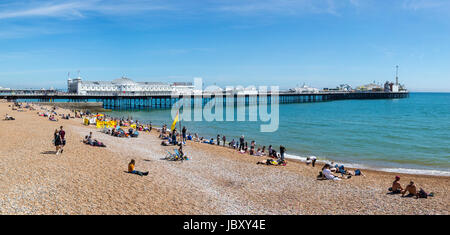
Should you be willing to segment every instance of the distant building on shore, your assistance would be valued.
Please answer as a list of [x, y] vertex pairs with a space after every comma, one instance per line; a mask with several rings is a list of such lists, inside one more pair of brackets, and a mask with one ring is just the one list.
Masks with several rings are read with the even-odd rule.
[[373, 83], [369, 83], [371, 84], [361, 85], [363, 86], [359, 86], [355, 89], [358, 91], [383, 91], [383, 89], [380, 85]]
[[128, 78], [124, 77], [116, 79], [112, 81], [83, 81], [81, 77], [71, 79], [70, 77], [67, 84], [68, 86], [68, 92], [81, 95], [92, 95], [128, 93], [129, 94], [169, 94], [169, 95], [173, 92], [180, 92], [192, 90], [194, 87], [192, 83], [184, 82], [167, 83], [161, 82], [136, 82]]
[[290, 89], [291, 92], [302, 93], [319, 93], [319, 89], [311, 87], [308, 86], [304, 84], [304, 85], [300, 87], [296, 87], [292, 89]]
[[0, 86], [0, 91], [8, 91], [12, 89], [9, 88], [4, 88]]

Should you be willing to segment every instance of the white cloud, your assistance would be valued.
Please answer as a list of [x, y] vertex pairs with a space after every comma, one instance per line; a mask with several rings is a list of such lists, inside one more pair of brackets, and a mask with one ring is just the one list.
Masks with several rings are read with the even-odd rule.
[[346, 6], [359, 7], [359, 0], [241, 0], [239, 1], [221, 1], [216, 5], [215, 10], [219, 11], [236, 13], [241, 14], [250, 14], [267, 13], [300, 14], [306, 13], [339, 15], [339, 9]]
[[450, 8], [450, 1], [446, 0], [404, 0], [402, 6], [404, 9], [413, 10], [418, 11], [416, 10], [433, 9], [437, 9], [441, 10], [445, 9], [449, 10]]
[[126, 14], [130, 14], [138, 12], [143, 12], [161, 10], [167, 10], [171, 9], [169, 6], [157, 3], [157, 1], [141, 0], [119, 0], [115, 1], [97, 0], [74, 0], [61, 3], [61, 1], [56, 2], [40, 1], [33, 1], [28, 4], [5, 4], [1, 7], [8, 10], [0, 11], [0, 19], [8, 19], [30, 17], [45, 17], [84, 18], [86, 13], [110, 14], [121, 15]]

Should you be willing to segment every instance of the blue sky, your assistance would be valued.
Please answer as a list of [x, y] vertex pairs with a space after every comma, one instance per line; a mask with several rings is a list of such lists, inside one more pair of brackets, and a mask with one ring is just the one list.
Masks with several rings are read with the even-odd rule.
[[66, 1], [16, 0], [0, 0], [0, 86], [15, 88], [34, 88], [47, 87], [66, 88], [67, 72], [75, 76], [78, 70], [85, 80], [110, 80], [123, 76], [139, 81], [192, 81], [192, 77], [202, 77], [206, 85], [278, 85], [282, 88], [290, 88], [302, 83], [321, 88], [346, 83], [356, 86], [374, 81], [381, 82], [395, 79], [395, 65], [400, 65], [400, 81], [413, 91], [450, 91], [450, 1], [444, 0], [255, 0], [171, 0], [165, 1], [143, 0], [70, 0]]

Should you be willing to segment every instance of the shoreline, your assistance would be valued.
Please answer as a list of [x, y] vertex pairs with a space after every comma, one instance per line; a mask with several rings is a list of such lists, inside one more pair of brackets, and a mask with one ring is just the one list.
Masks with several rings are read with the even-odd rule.
[[[357, 164], [359, 163], [352, 163], [343, 161], [324, 159], [318, 159], [316, 163], [322, 166], [326, 163], [331, 162], [337, 163], [340, 165], [344, 164], [346, 169], [353, 170], [360, 169], [366, 171], [370, 171], [384, 173], [402, 174], [407, 175], [433, 176], [442, 177], [450, 177], [450, 172], [448, 171], [437, 170], [429, 169], [405, 168], [395, 168], [383, 167], [380, 169], [375, 169], [375, 166], [366, 165], [363, 163]], [[287, 153], [285, 156], [285, 158], [296, 162], [305, 164], [306, 160], [306, 157], [304, 157]], [[66, 111], [64, 112], [71, 112], [71, 110], [63, 107], [58, 107], [61, 109]], [[121, 117], [115, 116], [110, 116], [110, 113], [106, 113], [109, 117], [121, 119]], [[162, 128], [161, 126], [155, 125], [152, 124], [153, 128]], [[432, 171], [440, 172], [437, 174], [430, 173], [428, 174], [423, 172], [434, 172]], [[40, 105], [49, 108], [50, 105]], [[214, 144], [213, 147], [224, 147], [222, 146], [218, 146]], [[269, 156], [259, 156], [263, 158]], [[246, 154], [250, 156], [252, 155]], [[212, 139], [216, 140], [215, 138]]]
[[[436, 176], [450, 177], [450, 171], [446, 171], [441, 169], [432, 169], [410, 168], [395, 167], [385, 166], [380, 166], [372, 165], [364, 163], [356, 163], [348, 162], [344, 160], [343, 161], [339, 160], [333, 160], [321, 158], [320, 156], [315, 156], [318, 158], [317, 163], [323, 163], [321, 164], [332, 162], [337, 163], [340, 165], [345, 165], [346, 168], [354, 170], [356, 169], [376, 171], [384, 172], [388, 173], [407, 174], [413, 175]], [[306, 161], [306, 157], [299, 155], [294, 154], [290, 154], [287, 151], [285, 158], [291, 161], [295, 160], [303, 163]], [[108, 112], [104, 113], [114, 118], [120, 118], [122, 117], [112, 115]], [[154, 129], [155, 127], [162, 128], [157, 125], [153, 125]], [[259, 144], [258, 146], [262, 147], [265, 144]], [[382, 164], [383, 164], [383, 161], [378, 161]], [[213, 136], [214, 141], [217, 139]], [[246, 137], [249, 135], [244, 133]], [[264, 146], [269, 146], [269, 143]], [[198, 133], [200, 138], [201, 134]], [[210, 139], [209, 137], [204, 139]], [[211, 146], [217, 146], [216, 144]], [[313, 156], [312, 154], [308, 156]]]
[[[4, 131], [0, 135], [0, 140], [4, 143], [0, 149], [0, 169], [6, 174], [0, 174], [0, 210], [0, 214], [444, 214], [448, 215], [450, 198], [448, 191], [450, 184], [450, 177], [440, 176], [401, 174], [368, 170], [363, 170], [364, 176], [357, 176], [337, 182], [315, 179], [322, 164], [318, 162], [314, 168], [300, 161], [288, 160], [287, 166], [273, 166], [257, 165], [256, 162], [268, 158], [240, 154], [235, 150], [225, 147], [189, 141], [182, 149], [193, 159], [182, 162], [172, 162], [161, 159], [175, 146], [161, 146], [157, 131], [141, 132], [138, 138], [120, 138], [100, 133], [96, 126], [83, 126], [81, 118], [52, 122], [35, 114], [40, 110], [20, 112], [10, 110], [8, 103], [0, 102], [0, 111], [15, 117], [16, 121], [1, 121], [0, 126]], [[403, 198], [398, 195], [388, 195], [387, 190], [396, 175], [400, 175], [402, 186], [411, 180], [427, 191], [436, 193], [434, 197], [426, 199]], [[52, 131], [62, 125], [66, 130], [68, 142], [63, 155], [47, 154], [54, 149], [50, 142]], [[81, 143], [81, 139], [92, 130], [94, 138], [106, 143], [106, 148], [93, 147]], [[131, 158], [136, 159], [136, 170], [150, 171], [149, 176], [142, 177], [126, 173], [126, 167]], [[69, 113], [59, 108], [56, 112]]]

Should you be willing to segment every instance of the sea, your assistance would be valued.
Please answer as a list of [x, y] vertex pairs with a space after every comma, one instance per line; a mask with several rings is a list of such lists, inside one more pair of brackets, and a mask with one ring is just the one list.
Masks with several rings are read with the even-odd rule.
[[[347, 166], [363, 169], [372, 169], [390, 172], [450, 176], [450, 93], [416, 93], [412, 92], [409, 98], [397, 99], [355, 100], [346, 100], [309, 103], [279, 104], [279, 128], [274, 132], [260, 132], [260, 126], [269, 122], [257, 121], [248, 121], [249, 108], [247, 107], [247, 121], [190, 121], [182, 120], [181, 125], [187, 127], [189, 133], [195, 133], [207, 139], [212, 138], [216, 139], [217, 135], [226, 136], [227, 141], [236, 140], [243, 134], [249, 144], [253, 139], [258, 146], [272, 146], [278, 151], [280, 145], [286, 146], [287, 158], [304, 160], [309, 156], [316, 156], [320, 161], [333, 162]], [[109, 115], [117, 117], [130, 117], [144, 123], [151, 123], [155, 126], [166, 124], [170, 127], [173, 121], [173, 117], [170, 109], [155, 109], [151, 110], [130, 110], [110, 111]]]

